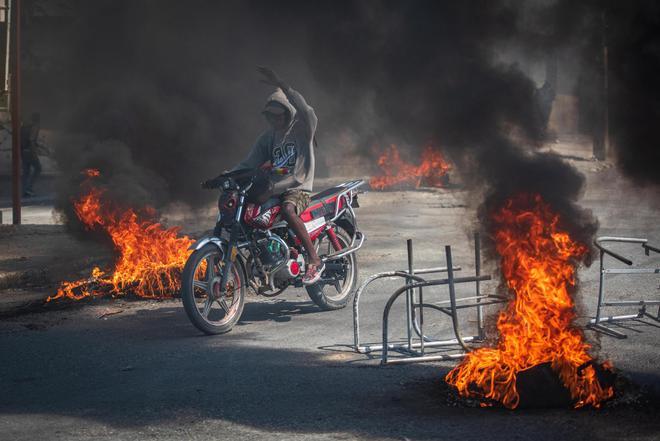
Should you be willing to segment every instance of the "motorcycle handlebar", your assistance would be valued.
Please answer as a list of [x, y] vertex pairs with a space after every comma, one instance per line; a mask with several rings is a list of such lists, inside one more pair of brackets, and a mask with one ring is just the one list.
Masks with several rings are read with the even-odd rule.
[[223, 182], [220, 181], [219, 177], [217, 177], [212, 179], [206, 180], [201, 183], [201, 188], [206, 189], [214, 189], [219, 188], [222, 186]]
[[250, 178], [247, 185], [251, 186], [254, 177], [255, 177], [257, 170], [253, 169], [242, 169], [224, 173], [214, 178], [202, 182], [200, 186], [204, 189], [216, 189], [226, 187], [225, 183], [229, 182], [230, 186], [240, 187], [236, 181], [248, 178]]

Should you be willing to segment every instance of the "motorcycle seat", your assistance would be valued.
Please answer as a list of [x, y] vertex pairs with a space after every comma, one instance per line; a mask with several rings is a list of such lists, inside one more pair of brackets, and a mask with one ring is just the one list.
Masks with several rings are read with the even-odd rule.
[[346, 189], [340, 186], [335, 186], [322, 191], [312, 196], [309, 207], [301, 214], [301, 218], [306, 221], [323, 217], [330, 218], [335, 211], [337, 202], [337, 196]]
[[338, 185], [333, 187], [329, 188], [315, 194], [311, 196], [311, 200], [313, 201], [326, 200], [338, 194], [346, 188]]

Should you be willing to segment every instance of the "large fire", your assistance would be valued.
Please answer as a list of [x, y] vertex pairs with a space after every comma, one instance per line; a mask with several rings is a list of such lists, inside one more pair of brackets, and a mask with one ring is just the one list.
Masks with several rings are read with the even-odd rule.
[[570, 293], [576, 282], [576, 266], [588, 251], [586, 246], [572, 240], [568, 233], [559, 227], [560, 218], [539, 195], [522, 194], [511, 199], [493, 215], [496, 250], [501, 258], [501, 268], [508, 288], [514, 295], [498, 318], [499, 339], [496, 348], [481, 348], [467, 354], [463, 362], [447, 374], [446, 381], [456, 387], [461, 395], [477, 397], [491, 402], [496, 401], [508, 408], [517, 408], [520, 398], [516, 385], [516, 377], [520, 372], [548, 362], [569, 392], [576, 408], [588, 405], [599, 407], [601, 402], [614, 394], [613, 388], [599, 383], [587, 343], [581, 330], [574, 326], [575, 308]]
[[86, 178], [82, 185], [84, 192], [83, 196], [73, 202], [76, 215], [88, 230], [101, 230], [109, 235], [119, 256], [110, 275], [98, 268], [93, 269], [90, 278], [69, 282], [63, 282], [55, 296], [49, 297], [48, 301], [66, 297], [75, 300], [107, 294], [115, 296], [129, 293], [146, 298], [167, 297], [178, 291], [180, 285], [179, 276], [189, 254], [188, 248], [194, 241], [186, 236], [179, 237], [177, 228], [165, 228], [150, 218], [153, 211], [147, 207], [142, 214], [131, 208], [120, 207], [104, 197], [106, 191], [94, 185], [94, 179], [100, 176], [99, 171], [94, 169], [84, 170]]
[[378, 165], [382, 172], [381, 176], [375, 176], [370, 179], [369, 183], [371, 188], [379, 190], [395, 187], [410, 187], [419, 188], [420, 186], [441, 187], [445, 184], [450, 167], [439, 151], [431, 146], [424, 147], [421, 157], [421, 161], [419, 165], [412, 164], [402, 159], [399, 151], [395, 145], [391, 145], [390, 148], [385, 150], [378, 159]]

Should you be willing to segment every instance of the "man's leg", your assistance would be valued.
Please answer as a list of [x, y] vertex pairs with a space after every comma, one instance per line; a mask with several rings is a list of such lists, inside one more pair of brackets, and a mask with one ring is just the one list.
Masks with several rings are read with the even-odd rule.
[[39, 159], [36, 153], [34, 154], [33, 155], [32, 162], [33, 172], [30, 177], [29, 188], [32, 193], [33, 191], [33, 187], [36, 181], [40, 175], [42, 171], [42, 167]]
[[289, 226], [301, 241], [308, 255], [310, 260], [309, 264], [317, 267], [321, 265], [321, 261], [314, 247], [310, 237], [305, 227], [304, 223], [297, 214], [295, 206], [289, 202], [284, 202], [282, 208], [283, 216]]
[[22, 177], [21, 182], [23, 196], [29, 196], [29, 184], [30, 178], [31, 166], [28, 155], [24, 150], [21, 154]]

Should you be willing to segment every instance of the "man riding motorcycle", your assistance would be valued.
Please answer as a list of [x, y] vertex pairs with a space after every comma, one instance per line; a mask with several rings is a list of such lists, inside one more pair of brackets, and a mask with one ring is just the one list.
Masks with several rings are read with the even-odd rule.
[[318, 120], [314, 111], [307, 103], [300, 93], [292, 89], [269, 68], [259, 66], [258, 71], [265, 77], [261, 81], [278, 89], [269, 97], [262, 113], [271, 127], [260, 135], [245, 160], [239, 163], [233, 170], [250, 168], [267, 167], [269, 184], [259, 199], [263, 201], [271, 196], [279, 196], [282, 203], [282, 215], [289, 227], [301, 241], [308, 255], [309, 259], [303, 281], [304, 285], [312, 285], [320, 279], [325, 267], [318, 255], [303, 222], [298, 216], [309, 206], [314, 177], [315, 163], [313, 144]]
[[357, 226], [358, 190], [364, 180], [350, 180], [323, 190], [311, 197], [315, 165], [313, 146], [317, 120], [315, 113], [300, 94], [289, 87], [271, 69], [259, 68], [265, 83], [278, 87], [265, 104], [263, 113], [271, 127], [258, 138], [245, 160], [229, 171], [202, 183], [203, 188], [220, 190], [215, 228], [193, 244], [181, 276], [181, 297], [186, 312], [192, 323], [203, 332], [211, 335], [229, 332], [242, 316], [247, 286], [252, 287], [258, 295], [275, 297], [291, 286], [298, 287], [304, 286], [311, 300], [325, 311], [341, 309], [348, 303], [358, 278], [357, 252], [366, 239]]

